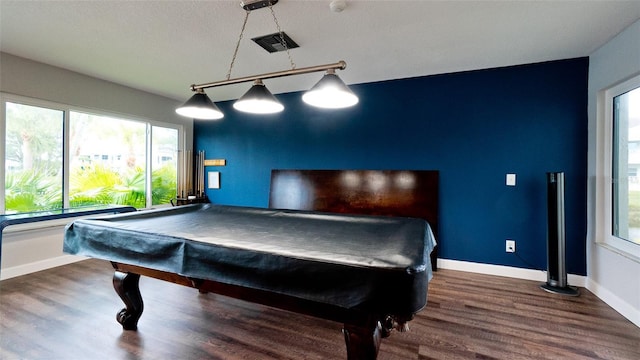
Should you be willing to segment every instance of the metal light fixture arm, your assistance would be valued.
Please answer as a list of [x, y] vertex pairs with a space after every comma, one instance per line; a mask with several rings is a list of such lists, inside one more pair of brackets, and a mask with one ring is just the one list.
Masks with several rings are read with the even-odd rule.
[[240, 83], [252, 81], [259, 79], [266, 79], [296, 75], [324, 71], [331, 69], [344, 70], [347, 65], [345, 61], [341, 60], [337, 62], [329, 64], [312, 66], [303, 68], [299, 68], [268, 73], [224, 80], [200, 84], [194, 84], [189, 87], [193, 91], [220, 86]]

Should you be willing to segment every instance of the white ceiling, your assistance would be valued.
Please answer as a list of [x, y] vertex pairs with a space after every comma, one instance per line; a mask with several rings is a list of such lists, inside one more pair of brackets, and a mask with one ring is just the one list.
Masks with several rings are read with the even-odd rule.
[[[640, 1], [366, 1], [348, 0], [344, 12], [331, 12], [329, 0], [281, 0], [273, 8], [281, 26], [301, 47], [289, 51], [298, 68], [346, 60], [348, 69], [337, 72], [347, 84], [360, 83], [587, 56], [640, 17]], [[179, 100], [186, 100], [191, 94], [188, 85], [225, 79], [245, 14], [238, 0], [206, 1], [175, 0], [171, 1], [24, 1], [0, 0], [0, 51], [46, 63]], [[231, 78], [289, 69], [290, 65], [286, 52], [269, 54], [249, 39], [277, 31], [270, 12], [266, 8], [251, 12]], [[320, 78], [322, 74], [308, 74], [264, 81], [273, 93], [307, 90]], [[249, 87], [249, 83], [208, 89], [207, 93], [215, 101], [239, 98]]]

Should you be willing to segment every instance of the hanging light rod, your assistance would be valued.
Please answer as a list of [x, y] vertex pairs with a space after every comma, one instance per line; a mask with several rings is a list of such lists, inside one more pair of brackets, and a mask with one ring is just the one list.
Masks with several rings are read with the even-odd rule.
[[274, 72], [267, 73], [259, 75], [255, 75], [206, 83], [200, 84], [199, 85], [193, 84], [190, 87], [191, 91], [194, 91], [209, 88], [258, 80], [262, 80], [281, 77], [331, 70], [332, 69], [345, 70], [347, 63], [341, 60], [331, 64], [319, 65], [302, 68], [297, 68]]

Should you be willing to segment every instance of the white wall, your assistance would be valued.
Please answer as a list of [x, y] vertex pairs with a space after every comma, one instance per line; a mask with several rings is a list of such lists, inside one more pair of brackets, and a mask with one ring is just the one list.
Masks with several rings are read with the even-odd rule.
[[82, 260], [83, 258], [71, 255], [67, 255], [62, 252], [64, 225], [59, 222], [53, 226], [47, 226], [48, 224], [40, 224], [41, 228], [26, 230], [21, 226], [17, 225], [7, 227], [3, 233], [2, 238], [2, 268], [0, 272], [0, 280], [6, 279]]
[[[100, 110], [117, 114], [130, 115], [146, 119], [183, 125], [189, 141], [192, 139], [193, 127], [193, 120], [176, 115], [175, 110], [184, 100], [180, 101], [156, 95], [52, 66], [0, 52], [0, 91], [18, 95], [96, 110]], [[192, 143], [187, 143], [185, 148], [192, 149]]]
[[590, 55], [588, 101], [588, 127], [589, 131], [588, 146], [588, 198], [587, 265], [588, 289], [594, 293], [623, 315], [640, 327], [640, 262], [596, 243], [596, 232], [595, 228], [596, 218], [596, 164], [597, 156], [604, 156], [597, 152], [597, 130], [602, 128], [602, 124], [598, 122], [597, 113], [598, 93], [603, 90], [623, 81], [636, 74], [640, 74], [640, 19], [595, 52]]
[[[192, 149], [193, 139], [193, 121], [175, 114], [175, 108], [180, 105], [181, 101], [156, 95], [52, 66], [0, 52], [0, 92], [33, 98], [91, 110], [97, 110], [115, 114], [128, 115], [142, 119], [182, 125], [185, 136], [183, 140], [186, 149]], [[62, 253], [62, 240], [63, 228], [59, 226], [44, 230], [20, 230], [10, 226], [5, 229], [2, 238], [2, 267], [0, 275], [2, 279], [44, 269], [77, 260], [77, 257], [67, 256]], [[5, 147], [4, 137], [0, 146]]]

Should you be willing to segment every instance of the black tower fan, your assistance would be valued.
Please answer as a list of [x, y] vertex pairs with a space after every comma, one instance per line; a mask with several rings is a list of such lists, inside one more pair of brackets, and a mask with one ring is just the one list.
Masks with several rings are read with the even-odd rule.
[[579, 290], [567, 284], [567, 276], [565, 262], [565, 222], [564, 199], [564, 172], [547, 172], [547, 263], [548, 267], [547, 272], [547, 282], [539, 286], [544, 290], [553, 293], [572, 296], [579, 296]]

